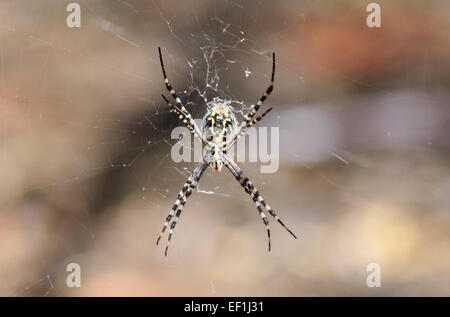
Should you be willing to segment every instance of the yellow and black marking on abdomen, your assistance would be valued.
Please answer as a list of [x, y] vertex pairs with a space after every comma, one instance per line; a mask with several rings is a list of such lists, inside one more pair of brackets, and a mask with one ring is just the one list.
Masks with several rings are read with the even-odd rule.
[[208, 145], [208, 154], [211, 161], [213, 170], [220, 171], [222, 166], [221, 157], [221, 153], [226, 154], [226, 144], [228, 136], [233, 136], [236, 126], [236, 119], [229, 106], [224, 103], [212, 102], [211, 107], [203, 119], [202, 125], [203, 135], [204, 138], [215, 145]]
[[221, 103], [213, 103], [212, 107], [207, 113], [203, 119], [202, 128], [205, 139], [210, 140], [214, 143], [218, 145], [222, 148], [222, 146], [227, 137], [233, 135], [236, 125], [236, 119], [229, 106], [225, 104]]
[[212, 108], [210, 112], [205, 116], [203, 124], [204, 131], [208, 131], [205, 129], [208, 129], [211, 136], [215, 138], [219, 136], [223, 136], [227, 134], [227, 129], [232, 130], [234, 127], [234, 116], [231, 115], [231, 112], [228, 106], [223, 106], [219, 105]]

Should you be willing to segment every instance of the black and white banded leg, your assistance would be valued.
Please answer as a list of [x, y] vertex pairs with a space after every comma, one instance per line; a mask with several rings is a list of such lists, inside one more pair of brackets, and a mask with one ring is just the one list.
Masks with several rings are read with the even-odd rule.
[[[171, 85], [168, 80], [165, 69], [163, 61], [160, 47], [158, 47], [160, 62], [164, 78], [164, 81], [166, 88], [174, 99], [175, 99], [176, 103], [177, 104], [173, 107], [182, 112], [184, 116], [186, 121], [193, 127], [193, 130], [201, 140], [202, 139], [202, 135], [200, 130], [190, 114], [182, 103], [180, 99]], [[167, 100], [165, 97], [163, 99]]]
[[182, 121], [191, 132], [191, 133], [195, 134], [194, 128], [190, 121], [189, 123], [185, 116], [181, 111], [181, 110], [176, 107], [163, 95], [162, 94], [163, 99], [167, 102], [168, 106], [171, 108], [171, 112], [175, 113], [175, 114], [180, 121]]
[[165, 222], [160, 234], [155, 244], [158, 245], [160, 240], [163, 236], [165, 231], [171, 221], [170, 228], [168, 238], [165, 250], [165, 256], [167, 256], [169, 246], [175, 227], [183, 209], [188, 197], [192, 194], [192, 190], [195, 189], [203, 173], [210, 163], [203, 161], [195, 168], [193, 172], [188, 178], [178, 195], [178, 197], [168, 215]]
[[[254, 199], [253, 199], [263, 222], [266, 227], [268, 240], [268, 251], [272, 250], [271, 249], [270, 229], [269, 222], [259, 202]], [[238, 174], [232, 166], [225, 160], [224, 159], [224, 164], [241, 184], [241, 185], [247, 193], [251, 195], [251, 193], [247, 187], [242, 183], [241, 183], [239, 174]]]
[[262, 204], [264, 209], [270, 213], [285, 229], [287, 231], [295, 238], [297, 237], [284, 223], [270, 206], [263, 198], [257, 189], [249, 179], [244, 175], [242, 170], [239, 167], [230, 157], [226, 156], [224, 159], [225, 164], [241, 185], [244, 189], [252, 198], [259, 212], [261, 213], [260, 209]]
[[263, 95], [255, 105], [252, 105], [250, 110], [244, 117], [244, 119], [239, 127], [237, 132], [235, 136], [228, 145], [232, 145], [242, 134], [246, 132], [249, 127], [255, 124], [261, 120], [267, 113], [271, 111], [271, 108], [268, 110], [261, 116], [252, 121], [252, 120], [256, 113], [259, 109], [262, 104], [272, 92], [274, 87], [275, 65], [275, 52], [272, 56], [273, 58], [272, 69], [271, 80], [270, 84]]
[[248, 129], [249, 128], [256, 124], [270, 112], [273, 108], [270, 108], [267, 110], [261, 115], [254, 119], [243, 128], [243, 133], [245, 133]]
[[[260, 204], [257, 200], [253, 199], [253, 201], [254, 201], [259, 214], [260, 215], [263, 222], [266, 227], [267, 232], [267, 236], [268, 250], [270, 251], [271, 247], [270, 238], [270, 230], [269, 221], [264, 213], [263, 209], [262, 209]], [[247, 186], [242, 183], [241, 184], [239, 173], [235, 171], [235, 169], [225, 160], [224, 159], [224, 164], [233, 175], [239, 182], [244, 189], [247, 194], [251, 195], [251, 191], [247, 188]]]
[[271, 80], [270, 84], [266, 91], [260, 99], [256, 104], [257, 105], [252, 105], [250, 112], [245, 116], [244, 120], [241, 125], [242, 126], [248, 125], [248, 124], [252, 119], [262, 104], [267, 98], [273, 90], [274, 85], [275, 65], [275, 54], [274, 52], [272, 56], [273, 58], [272, 71]]

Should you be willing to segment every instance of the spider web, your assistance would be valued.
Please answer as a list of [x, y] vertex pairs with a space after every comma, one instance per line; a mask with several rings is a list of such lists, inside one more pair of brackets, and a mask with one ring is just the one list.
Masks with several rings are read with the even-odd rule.
[[[280, 127], [282, 139], [280, 153], [282, 167], [298, 165], [314, 173], [328, 185], [349, 197], [355, 194], [339, 183], [339, 178], [327, 169], [315, 170], [315, 165], [331, 161], [342, 169], [378, 164], [352, 152], [352, 148], [368, 140], [367, 136], [346, 132], [341, 136], [346, 142], [334, 136], [340, 128], [332, 119], [340, 114], [321, 100], [340, 96], [339, 90], [323, 97], [319, 88], [307, 96], [303, 67], [288, 50], [298, 39], [289, 38], [290, 30], [303, 27], [309, 12], [317, 9], [315, 1], [305, 1], [286, 14], [289, 5], [277, 5], [268, 0], [251, 3], [243, 1], [204, 1], [183, 5], [154, 1], [81, 1], [82, 28], [69, 29], [65, 24], [65, 4], [52, 0], [35, 2], [11, 0], [2, 2], [0, 62], [0, 88], [3, 120], [2, 157], [4, 172], [15, 156], [21, 162], [5, 175], [11, 176], [9, 184], [2, 185], [5, 225], [17, 231], [14, 242], [25, 251], [9, 254], [4, 250], [3, 260], [9, 263], [11, 254], [19, 259], [19, 267], [3, 271], [1, 294], [51, 296], [73, 294], [65, 287], [66, 265], [71, 262], [89, 263], [88, 258], [101, 258], [124, 227], [116, 230], [117, 222], [105, 229], [102, 224], [114, 216], [122, 220], [122, 209], [155, 213], [150, 220], [160, 219], [161, 225], [179, 190], [197, 163], [173, 163], [170, 152], [177, 141], [170, 137], [171, 131], [181, 124], [158, 95], [170, 96], [164, 87], [156, 47], [161, 47], [169, 80], [194, 118], [202, 118], [206, 110], [206, 103], [214, 98], [229, 101], [239, 119], [262, 94], [269, 83], [272, 51], [277, 52], [277, 72], [275, 78], [275, 93], [264, 103], [263, 110], [274, 105], [275, 111], [261, 124]], [[246, 195], [234, 196], [242, 190], [230, 175], [213, 175], [208, 169], [194, 194], [208, 196], [196, 203], [189, 201], [186, 208], [197, 209], [205, 200], [209, 207], [241, 200], [250, 210], [255, 208]], [[340, 80], [366, 90], [382, 92], [386, 89], [350, 75]], [[245, 163], [254, 182], [262, 187], [276, 178], [255, 172], [260, 163]], [[421, 143], [428, 145], [446, 141], [431, 128], [418, 136]], [[378, 129], [389, 140], [399, 137], [399, 141], [387, 141], [388, 147], [395, 147], [404, 140], [393, 132], [395, 122]], [[159, 268], [167, 264], [171, 273], [183, 262], [175, 259], [169, 264], [160, 259], [152, 260], [143, 257], [142, 262]], [[138, 229], [135, 239], [145, 241], [152, 246], [157, 233]], [[204, 286], [214, 295], [218, 288], [213, 277], [204, 277]], [[187, 220], [185, 229], [177, 227], [177, 236], [187, 235], [194, 220]], [[429, 127], [439, 121], [430, 111], [425, 111]], [[295, 206], [296, 199], [282, 194], [278, 199]], [[237, 224], [239, 220], [226, 220], [226, 215], [215, 215], [219, 221]], [[192, 250], [180, 246], [174, 254], [189, 254]], [[424, 86], [429, 62], [424, 58]], [[303, 102], [307, 104], [304, 111], [292, 108]], [[146, 253], [151, 248], [146, 246], [135, 253]], [[289, 283], [289, 276], [284, 274], [281, 283]], [[127, 240], [136, 228], [128, 227]], [[20, 278], [8, 280], [7, 275], [16, 276], [22, 274]], [[251, 212], [247, 219], [259, 221]], [[409, 95], [399, 95], [398, 104]], [[317, 102], [319, 106], [307, 106], [309, 101]], [[411, 134], [411, 129], [396, 133]], [[102, 264], [108, 272], [108, 264], [98, 260]], [[27, 253], [37, 244], [37, 251]], [[440, 104], [440, 98], [430, 103]], [[215, 220], [205, 220], [209, 226]], [[320, 70], [327, 65], [316, 65]]]
[[[260, 78], [261, 87], [252, 99], [256, 100], [268, 84], [271, 65], [271, 48], [255, 39], [239, 23], [247, 18], [245, 5], [231, 2], [220, 9], [229, 8], [239, 13], [237, 18], [219, 16], [216, 11], [218, 4], [212, 3], [205, 6], [212, 14], [201, 15], [196, 8], [183, 12], [164, 7], [162, 3], [154, 2], [149, 6], [137, 2], [117, 1], [78, 1], [82, 10], [82, 28], [70, 30], [64, 25], [65, 7], [55, 1], [45, 1], [38, 5], [25, 1], [6, 1], [2, 6], [8, 17], [1, 26], [6, 39], [1, 50], [2, 88], [2, 99], [7, 101], [6, 113], [19, 116], [18, 122], [32, 125], [33, 129], [43, 133], [51, 128], [64, 130], [61, 151], [73, 146], [84, 152], [84, 157], [57, 155], [50, 161], [38, 162], [34, 167], [41, 165], [60, 167], [71, 170], [60, 175], [52, 175], [45, 180], [41, 179], [22, 188], [5, 193], [6, 202], [13, 201], [18, 196], [30, 196], [30, 201], [40, 200], [32, 196], [43, 196], [72, 189], [97, 178], [109, 201], [96, 201], [81, 212], [65, 211], [82, 236], [77, 238], [85, 248], [96, 244], [96, 229], [92, 222], [92, 210], [104, 210], [118, 202], [110, 193], [135, 193], [136, 198], [161, 210], [161, 221], [178, 192], [170, 189], [175, 182], [179, 188], [195, 165], [187, 163], [173, 164], [170, 155], [171, 147], [178, 141], [170, 139], [170, 132], [180, 124], [162, 100], [156, 97], [158, 92], [168, 95], [164, 88], [156, 52], [157, 47], [161, 45], [170, 80], [194, 118], [201, 118], [205, 113], [207, 101], [217, 98], [231, 102], [237, 114], [249, 109], [243, 95], [235, 95], [233, 91], [247, 80]], [[15, 286], [2, 290], [8, 295], [59, 295], [53, 280], [55, 275], [62, 274], [64, 266], [57, 261], [77, 255], [75, 250], [57, 255], [49, 264], [45, 252], [38, 256], [41, 262], [36, 270], [43, 272], [43, 276], [34, 279], [23, 288]], [[49, 31], [50, 25], [42, 21], [48, 16], [52, 17], [52, 22], [59, 23], [60, 32], [81, 41], [83, 36], [92, 32], [100, 43], [107, 43], [111, 49], [118, 47], [126, 55], [139, 56], [143, 64], [136, 68], [106, 59], [92, 52], [88, 44], [67, 41]], [[78, 82], [86, 79], [75, 78], [76, 85], [70, 90], [72, 72], [59, 87], [51, 87], [59, 73], [52, 68], [71, 63], [78, 64], [89, 84], [83, 85]], [[96, 82], [97, 74], [110, 75], [132, 86], [147, 87], [143, 90], [115, 87]], [[210, 188], [199, 185], [198, 194], [217, 195], [230, 198], [230, 194], [219, 185]], [[106, 104], [119, 96], [120, 102], [112, 101], [112, 107], [100, 111], [95, 102]], [[86, 132], [88, 137], [77, 144], [70, 143], [74, 136]], [[144, 34], [153, 34], [153, 27], [159, 28], [157, 38], [149, 39]], [[92, 116], [86, 111], [74, 111], [74, 107], [84, 109], [93, 107]], [[94, 95], [95, 101], [85, 100], [79, 96]], [[136, 18], [141, 24], [136, 27], [129, 23]], [[252, 69], [255, 58], [260, 67]], [[31, 217], [32, 212], [28, 211], [25, 217]], [[85, 67], [93, 67], [86, 74]], [[155, 20], [152, 25], [144, 20]], [[11, 85], [5, 82], [12, 78]], [[193, 25], [185, 30], [185, 25]], [[37, 78], [40, 82], [33, 86]]]

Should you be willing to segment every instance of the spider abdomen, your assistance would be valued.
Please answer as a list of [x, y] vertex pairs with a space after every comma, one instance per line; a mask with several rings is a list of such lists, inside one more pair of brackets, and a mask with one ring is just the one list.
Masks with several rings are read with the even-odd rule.
[[208, 105], [209, 109], [203, 119], [202, 124], [202, 130], [203, 138], [210, 142], [204, 148], [204, 159], [207, 161], [212, 163], [213, 170], [220, 171], [223, 164], [221, 154], [225, 152], [227, 141], [234, 136], [236, 125], [236, 118], [229, 105], [223, 102], [212, 101]]
[[215, 140], [216, 141], [222, 142], [222, 137], [229, 137], [234, 133], [236, 125], [236, 119], [229, 105], [225, 103], [212, 101], [208, 105], [209, 109], [203, 119], [202, 124], [202, 129], [203, 135], [206, 140], [210, 140], [216, 144]]

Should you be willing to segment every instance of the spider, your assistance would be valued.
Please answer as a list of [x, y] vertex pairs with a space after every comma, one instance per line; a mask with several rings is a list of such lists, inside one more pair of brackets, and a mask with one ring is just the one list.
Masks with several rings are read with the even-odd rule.
[[170, 108], [192, 133], [201, 140], [203, 148], [203, 159], [187, 179], [166, 219], [163, 227], [156, 242], [157, 246], [170, 222], [170, 227], [165, 252], [166, 256], [175, 227], [187, 200], [194, 190], [207, 167], [211, 165], [213, 171], [221, 171], [224, 164], [244, 189], [246, 193], [250, 195], [254, 202], [267, 231], [268, 243], [268, 251], [272, 250], [271, 246], [269, 222], [265, 215], [264, 210], [276, 219], [293, 237], [297, 238], [295, 234], [288, 228], [264, 199], [250, 180], [244, 175], [242, 170], [226, 152], [250, 127], [255, 125], [273, 109], [271, 107], [261, 115], [254, 119], [256, 112], [272, 91], [274, 86], [275, 64], [275, 52], [272, 56], [272, 72], [270, 85], [256, 104], [252, 105], [248, 113], [244, 116], [244, 120], [239, 125], [228, 103], [216, 99], [208, 103], [208, 110], [202, 121], [200, 129], [175, 92], [168, 80], [163, 61], [160, 47], [158, 47], [159, 57], [166, 88], [175, 101], [175, 106], [163, 95], [161, 95]]

